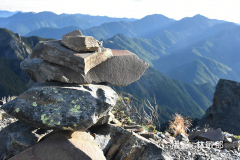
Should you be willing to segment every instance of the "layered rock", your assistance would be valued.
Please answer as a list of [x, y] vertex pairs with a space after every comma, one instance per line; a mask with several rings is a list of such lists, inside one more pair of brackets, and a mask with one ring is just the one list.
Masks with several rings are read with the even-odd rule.
[[235, 134], [236, 135], [240, 135], [240, 126], [238, 122], [240, 122], [240, 83], [228, 80], [220, 79], [216, 87], [216, 90], [214, 94], [213, 103], [206, 111], [205, 115], [203, 117], [202, 122], [202, 126], [207, 125], [209, 125], [209, 127], [216, 128], [220, 128], [224, 131]]
[[69, 49], [65, 47], [61, 44], [61, 40], [53, 40], [51, 41], [40, 41], [33, 50], [32, 54], [31, 54], [30, 58], [40, 58], [52, 63], [67, 67], [75, 71], [85, 75], [90, 69], [96, 66], [106, 60], [113, 55], [110, 49], [104, 48], [96, 52], [89, 52], [79, 53]]
[[47, 83], [45, 84], [39, 84], [34, 86], [22, 94], [18, 97], [2, 106], [3, 109], [9, 114], [13, 116], [26, 123], [36, 127], [49, 129], [68, 130], [79, 130], [84, 131], [88, 128], [95, 124], [100, 118], [106, 114], [112, 109], [116, 102], [117, 98], [117, 94], [110, 87], [102, 85], [76, 85], [78, 84], [71, 85], [59, 83]]
[[36, 82], [57, 81], [68, 83], [89, 84], [95, 84], [105, 82], [110, 84], [124, 87], [138, 80], [143, 74], [149, 65], [145, 62], [137, 57], [136, 55], [131, 52], [123, 50], [112, 50], [113, 56], [90, 70], [88, 72], [86, 75], [81, 74], [76, 71], [66, 67], [45, 61], [41, 59], [35, 58], [28, 58], [24, 60], [21, 64], [21, 68], [27, 72], [30, 76], [32, 80]]

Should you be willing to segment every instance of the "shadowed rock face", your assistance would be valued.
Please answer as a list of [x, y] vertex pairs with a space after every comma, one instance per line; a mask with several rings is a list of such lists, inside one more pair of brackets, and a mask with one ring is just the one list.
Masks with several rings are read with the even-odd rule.
[[0, 160], [7, 159], [19, 153], [37, 143], [37, 142], [39, 138], [36, 134], [33, 133], [34, 130], [37, 130], [37, 128], [24, 124], [23, 122], [18, 121], [11, 124], [2, 130], [0, 132]]
[[212, 106], [209, 107], [206, 112], [202, 119], [202, 126], [206, 125], [204, 124], [209, 124], [210, 127], [215, 128], [220, 128], [224, 131], [237, 135], [239, 135], [240, 133], [240, 83], [228, 80], [220, 79], [216, 87], [216, 90], [214, 94], [213, 102]]
[[41, 59], [35, 58], [28, 58], [24, 60], [21, 64], [21, 68], [27, 72], [30, 76], [33, 81], [38, 82], [44, 82], [53, 80], [67, 83], [90, 84], [95, 84], [105, 82], [110, 84], [124, 87], [138, 80], [142, 76], [149, 65], [147, 63], [140, 59], [136, 55], [131, 52], [124, 50], [112, 50], [113, 56], [90, 70], [86, 75], [81, 74], [69, 68], [61, 66], [56, 64], [50, 63]]
[[85, 75], [90, 69], [96, 66], [106, 60], [113, 55], [110, 49], [104, 48], [102, 47], [99, 51], [93, 52], [78, 53], [65, 47], [61, 44], [61, 40], [55, 40], [53, 41], [41, 41], [37, 44], [32, 53], [30, 57], [31, 58], [40, 58], [52, 63], [67, 67], [75, 71]]
[[79, 130], [84, 131], [88, 128], [95, 124], [102, 116], [104, 116], [112, 109], [116, 102], [117, 98], [117, 94], [110, 87], [102, 85], [78, 85], [76, 84], [72, 85], [57, 83], [49, 83], [45, 84], [39, 84], [31, 88], [25, 92], [15, 99], [9, 102], [1, 107], [9, 114], [15, 117], [24, 122], [36, 127], [48, 129], [67, 130]]
[[120, 159], [133, 160], [166, 160], [170, 160], [172, 159], [170, 155], [166, 152], [159, 146], [146, 139], [139, 135], [133, 132], [125, 130], [124, 129], [120, 127], [116, 127], [110, 124], [103, 124], [105, 125], [95, 127], [91, 127], [89, 130], [92, 132], [95, 137], [94, 141], [96, 142], [103, 151], [107, 160], [116, 160]]
[[93, 137], [87, 133], [85, 132], [60, 132], [52, 135], [48, 137], [39, 143], [33, 146], [13, 157], [9, 160], [23, 160], [32, 159], [34, 156], [34, 159], [39, 160], [93, 160], [106, 160], [106, 159], [103, 154], [102, 150], [100, 150], [97, 144], [93, 141]]

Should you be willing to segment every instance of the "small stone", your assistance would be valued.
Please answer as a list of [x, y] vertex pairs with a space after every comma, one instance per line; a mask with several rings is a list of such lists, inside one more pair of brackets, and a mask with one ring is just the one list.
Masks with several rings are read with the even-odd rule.
[[181, 134], [177, 136], [175, 140], [180, 141], [184, 141], [189, 142], [189, 140], [187, 136], [182, 133]]
[[232, 142], [232, 138], [225, 138], [224, 141], [226, 143], [231, 143]]
[[98, 41], [94, 38], [90, 36], [63, 36], [62, 39], [61, 43], [66, 47], [76, 52], [83, 52], [94, 51], [98, 51], [99, 47], [100, 47]]
[[148, 133], [142, 133], [139, 135], [145, 138], [150, 139], [148, 138], [156, 139], [155, 136], [155, 134], [151, 132], [146, 132]]

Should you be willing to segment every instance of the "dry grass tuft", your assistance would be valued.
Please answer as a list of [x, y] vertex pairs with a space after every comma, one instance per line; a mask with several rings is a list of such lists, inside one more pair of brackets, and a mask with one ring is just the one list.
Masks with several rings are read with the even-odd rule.
[[1, 101], [4, 103], [6, 103], [16, 98], [16, 96], [12, 96], [11, 98], [10, 94], [8, 97], [2, 97]]
[[173, 114], [173, 120], [171, 121], [169, 121], [169, 129], [172, 130], [173, 130], [174, 134], [174, 136], [177, 136], [182, 133], [185, 135], [187, 135], [187, 130], [192, 124], [191, 125], [191, 120], [189, 119], [184, 119], [180, 114], [176, 113], [175, 112], [175, 117]]

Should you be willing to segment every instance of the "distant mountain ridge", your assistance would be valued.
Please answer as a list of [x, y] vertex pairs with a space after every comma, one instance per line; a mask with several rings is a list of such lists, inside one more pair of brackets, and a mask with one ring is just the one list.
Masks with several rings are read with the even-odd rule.
[[22, 12], [17, 12], [17, 13], [11, 16], [3, 18], [0, 18], [0, 27], [9, 29], [13, 31], [15, 33], [17, 33], [24, 36], [25, 35], [32, 31], [45, 27], [58, 28], [62, 28], [71, 26], [75, 26], [80, 28], [85, 29], [92, 27], [97, 26], [106, 22], [119, 21], [132, 21], [136, 19], [120, 18], [114, 18], [103, 16], [93, 16], [78, 14], [64, 14], [58, 15], [52, 12], [41, 12], [37, 13], [29, 12], [24, 13]]
[[18, 12], [20, 11], [10, 11], [4, 10], [0, 10], [0, 18], [5, 18], [13, 15], [17, 13]]
[[[174, 79], [178, 79], [186, 83], [195, 84], [210, 83], [215, 86], [220, 78], [240, 81], [239, 62], [238, 64], [239, 52], [240, 26], [233, 23], [215, 20], [211, 20], [199, 15], [193, 17], [184, 19], [173, 23], [166, 27], [157, 31], [153, 35], [149, 35], [149, 38], [132, 38], [119, 34], [107, 40], [103, 40], [106, 47], [118, 49], [126, 49], [130, 50], [149, 63], [155, 69], [160, 71]], [[182, 22], [186, 21], [189, 22], [186, 24]], [[189, 30], [187, 27], [194, 28]], [[193, 21], [193, 24], [189, 23]]]

